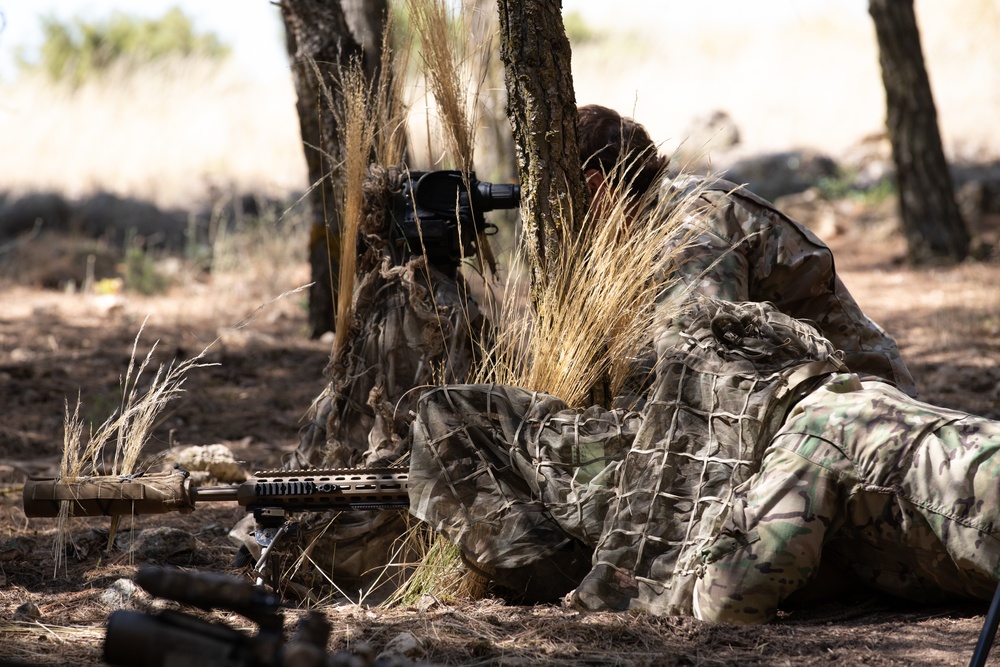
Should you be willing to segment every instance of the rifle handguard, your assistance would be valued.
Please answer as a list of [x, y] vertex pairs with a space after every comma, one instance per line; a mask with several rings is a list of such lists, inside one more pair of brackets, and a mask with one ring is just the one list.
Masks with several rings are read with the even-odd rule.
[[155, 514], [174, 512], [190, 513], [194, 508], [194, 500], [189, 477], [181, 471], [168, 471], [160, 473], [148, 473], [141, 476], [105, 476], [83, 477], [71, 480], [59, 478], [46, 478], [30, 479], [25, 482], [23, 493], [23, 509], [27, 517], [57, 517], [63, 501], [69, 501], [70, 516], [111, 516]]

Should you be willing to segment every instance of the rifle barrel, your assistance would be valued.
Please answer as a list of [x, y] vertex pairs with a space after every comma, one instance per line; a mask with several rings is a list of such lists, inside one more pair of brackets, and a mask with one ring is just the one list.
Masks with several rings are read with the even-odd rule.
[[191, 487], [190, 491], [193, 502], [206, 502], [215, 501], [232, 502], [237, 500], [239, 485], [230, 485], [226, 486]]

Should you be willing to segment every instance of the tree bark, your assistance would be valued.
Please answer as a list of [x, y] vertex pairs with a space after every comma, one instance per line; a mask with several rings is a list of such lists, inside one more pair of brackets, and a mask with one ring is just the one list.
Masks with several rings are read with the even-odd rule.
[[[381, 28], [378, 32], [377, 49], [372, 52], [373, 62], [353, 35], [352, 28], [339, 0], [283, 0], [280, 5], [286, 32], [286, 41], [297, 98], [297, 110], [311, 189], [307, 197], [312, 221], [309, 242], [309, 255], [312, 285], [310, 289], [308, 321], [311, 337], [316, 338], [335, 328], [336, 296], [336, 280], [339, 272], [340, 230], [338, 203], [342, 195], [340, 165], [343, 153], [336, 116], [324, 91], [328, 91], [336, 105], [340, 100], [339, 71], [346, 68], [352, 58], [361, 58], [366, 73], [376, 71], [381, 47]], [[355, 12], [354, 16], [361, 22], [366, 14]], [[372, 4], [385, 4], [380, 0]], [[370, 40], [364, 37], [366, 46]]]
[[902, 224], [908, 247], [908, 260], [914, 264], [922, 264], [960, 261], [968, 255], [969, 237], [955, 200], [953, 183], [943, 151], [934, 101], [924, 62], [912, 0], [870, 0], [869, 10], [875, 25], [884, 85], [886, 91], [887, 127], [896, 168]]
[[550, 252], [572, 228], [583, 220], [586, 202], [577, 135], [578, 120], [571, 68], [571, 49], [563, 23], [560, 0], [499, 0], [500, 52], [504, 66], [508, 102], [507, 111], [515, 142], [515, 154], [520, 175], [522, 222], [531, 260], [532, 294], [536, 295], [542, 280], [551, 277]]

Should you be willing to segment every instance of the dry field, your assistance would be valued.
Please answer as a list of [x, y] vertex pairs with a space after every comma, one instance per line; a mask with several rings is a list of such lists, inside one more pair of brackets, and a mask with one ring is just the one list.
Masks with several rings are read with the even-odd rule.
[[[321, 387], [331, 344], [308, 339], [302, 292], [271, 300], [309, 280], [299, 209], [291, 207], [276, 233], [274, 222], [211, 238], [212, 266], [192, 270], [192, 257], [146, 258], [172, 281], [167, 289], [146, 297], [130, 289], [48, 290], [12, 271], [12, 248], [0, 240], [0, 597], [0, 659], [50, 665], [98, 665], [106, 616], [123, 602], [105, 593], [116, 580], [133, 576], [139, 563], [125, 551], [104, 552], [108, 520], [77, 520], [66, 565], [56, 573], [53, 558], [54, 520], [27, 520], [20, 508], [20, 490], [26, 475], [50, 473], [58, 468], [66, 404], [81, 400], [84, 419], [99, 423], [121, 402], [121, 383], [137, 337], [140, 356], [153, 348], [153, 364], [191, 358], [206, 349], [211, 366], [190, 374], [184, 395], [165, 410], [147, 447], [150, 454], [175, 446], [224, 443], [249, 470], [275, 467], [296, 444], [303, 414]], [[0, 188], [14, 192], [50, 189], [72, 199], [105, 190], [189, 210], [210, 208], [231, 191], [293, 200], [305, 181], [290, 84], [275, 89], [242, 80], [232, 73], [186, 63], [182, 69], [83, 89], [74, 95], [30, 82], [6, 89], [0, 111]], [[406, 632], [418, 639], [418, 660], [455, 665], [813, 665], [818, 664], [967, 665], [984, 618], [985, 604], [926, 609], [873, 598], [789, 611], [777, 624], [749, 629], [627, 614], [581, 614], [554, 607], [512, 607], [495, 600], [391, 610], [321, 605], [334, 627], [330, 650], [353, 650], [364, 642], [379, 650]], [[779, 25], [750, 32], [720, 25], [712, 33], [675, 29], [641, 39], [626, 31], [581, 47], [575, 58], [580, 102], [600, 102], [626, 110], [632, 107], [658, 138], [673, 140], [693, 116], [727, 107], [754, 150], [811, 145], [837, 152], [879, 126], [881, 114], [870, 36], [832, 14], [816, 24], [798, 25], [795, 38], [778, 47]], [[890, 207], [874, 209], [846, 202], [838, 205], [839, 234], [828, 238], [845, 281], [867, 312], [896, 336], [926, 400], [1000, 419], [1000, 255], [949, 269], [914, 271], [901, 266], [902, 245]], [[926, 24], [949, 155], [982, 158], [1000, 156], [1000, 141], [990, 115], [1000, 102], [993, 4], [969, 1], [972, 10], [946, 17], [917, 2]], [[214, 502], [189, 515], [135, 518], [134, 530], [163, 525], [181, 529], [194, 539], [194, 547], [149, 556], [155, 562], [226, 572], [236, 552], [225, 534], [242, 515], [235, 509]], [[14, 249], [21, 266], [45, 267], [74, 239], [43, 235]], [[832, 54], [820, 34], [852, 42]], [[985, 220], [982, 233], [996, 241], [1000, 220]], [[246, 628], [242, 619], [218, 612], [212, 617]], [[852, 113], [838, 112], [834, 102], [846, 100]], [[621, 14], [636, 13], [637, 3], [629, 0]], [[955, 33], [974, 36], [960, 43], [947, 38]], [[288, 609], [289, 625], [303, 610]]]

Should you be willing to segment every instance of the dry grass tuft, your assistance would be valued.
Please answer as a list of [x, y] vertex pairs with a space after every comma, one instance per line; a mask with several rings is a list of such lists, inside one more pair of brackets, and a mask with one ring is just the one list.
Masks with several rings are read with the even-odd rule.
[[[369, 86], [359, 63], [355, 62], [346, 72], [341, 72], [343, 108], [340, 112], [339, 122], [342, 134], [342, 145], [344, 157], [343, 176], [344, 199], [341, 219], [341, 236], [348, 241], [341, 244], [340, 269], [338, 287], [340, 295], [353, 295], [357, 260], [356, 240], [362, 216], [363, 188], [370, 157], [376, 134], [376, 123], [370, 112], [374, 105], [369, 102]], [[353, 308], [353, 298], [339, 298], [338, 304], [337, 322], [348, 322]], [[347, 337], [352, 328], [347, 326], [338, 326], [335, 333], [334, 348], [335, 356], [347, 343]]]
[[[637, 202], [629, 200], [622, 186], [609, 191], [606, 206], [588, 212], [579, 231], [556, 250], [553, 277], [542, 286], [534, 309], [524, 309], [515, 299], [506, 299], [499, 315], [494, 348], [487, 351], [479, 381], [510, 384], [559, 396], [570, 405], [583, 406], [595, 387], [607, 384], [613, 397], [619, 393], [629, 375], [631, 362], [644, 345], [650, 344], [652, 320], [670, 318], [680, 306], [680, 301], [657, 300], [672, 285], [671, 269], [687, 245], [689, 232], [684, 224], [699, 193], [698, 189], [681, 196], [666, 196], [657, 191]], [[508, 292], [516, 292], [516, 285], [511, 285]], [[608, 183], [617, 180], [611, 174]]]
[[465, 12], [451, 13], [451, 4], [441, 0], [407, 0], [414, 32], [420, 34], [423, 54], [423, 71], [438, 107], [448, 154], [460, 170], [470, 172], [473, 168], [475, 129], [475, 115], [469, 113], [468, 97], [476, 98], [477, 92], [466, 85], [467, 70], [463, 73], [462, 45], [467, 42], [455, 40], [454, 35], [459, 29], [452, 24], [452, 17], [459, 23], [464, 23]]
[[436, 533], [425, 524], [417, 524], [402, 539], [401, 551], [418, 554], [413, 574], [386, 601], [385, 607], [413, 607], [428, 598], [444, 602], [481, 599], [487, 590], [488, 582], [465, 567], [458, 547]]
[[[121, 404], [85, 441], [83, 437], [85, 426], [81, 420], [79, 399], [71, 414], [67, 403], [64, 425], [64, 444], [60, 466], [60, 477], [68, 481], [95, 475], [125, 476], [138, 472], [139, 458], [166, 405], [183, 393], [188, 374], [195, 369], [219, 365], [205, 360], [208, 353], [222, 337], [217, 338], [195, 356], [178, 363], [160, 364], [148, 386], [141, 388], [140, 383], [150, 364], [158, 343], [153, 344], [143, 359], [137, 364], [139, 342], [145, 326], [145, 321], [135, 336], [128, 368], [120, 383], [122, 394]], [[62, 566], [70, 528], [71, 502], [63, 502], [58, 517], [54, 543], [54, 577]], [[284, 293], [255, 309], [230, 330], [247, 327], [261, 311], [279, 300], [302, 291], [306, 287], [300, 287]], [[113, 519], [108, 544], [114, 543], [117, 521]], [[110, 448], [110, 468], [105, 470]]]
[[[475, 144], [481, 117], [480, 98], [483, 84], [495, 63], [490, 18], [494, 14], [478, 11], [476, 3], [466, 0], [454, 11], [454, 4], [441, 0], [406, 0], [414, 30], [420, 34], [423, 51], [423, 71], [428, 87], [436, 101], [446, 149], [445, 153], [459, 170], [466, 173], [475, 171]], [[488, 267], [491, 273], [496, 272], [496, 260], [487, 236], [481, 233], [476, 236], [480, 268]], [[477, 35], [479, 40], [468, 40], [466, 35]], [[435, 154], [428, 148], [428, 155]]]
[[[60, 467], [60, 478], [71, 481], [81, 477], [104, 473], [103, 466], [109, 448], [113, 450], [110, 469], [106, 474], [123, 476], [135, 473], [140, 454], [166, 404], [182, 393], [188, 371], [214, 364], [203, 363], [208, 347], [196, 356], [176, 364], [160, 365], [148, 387], [141, 391], [139, 382], [150, 363], [157, 344], [153, 345], [140, 363], [136, 366], [138, 345], [144, 327], [145, 321], [136, 335], [126, 375], [121, 379], [122, 399], [120, 407], [100, 425], [84, 443], [83, 437], [84, 427], [79, 414], [79, 399], [71, 416], [67, 403], [63, 452]], [[61, 565], [68, 537], [71, 503], [63, 502], [58, 517], [55, 542], [55, 577]], [[114, 521], [109, 536], [109, 544], [113, 543], [117, 525]]]

